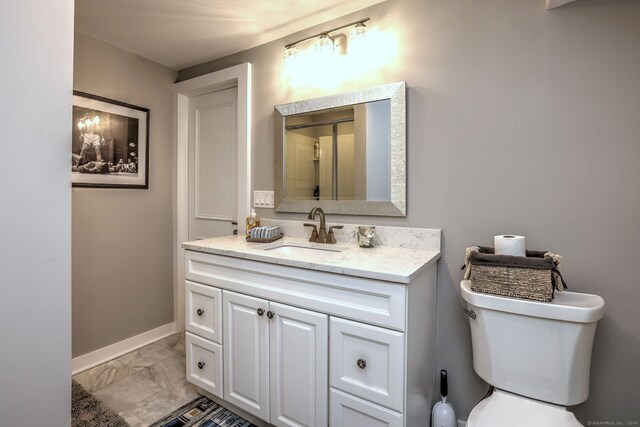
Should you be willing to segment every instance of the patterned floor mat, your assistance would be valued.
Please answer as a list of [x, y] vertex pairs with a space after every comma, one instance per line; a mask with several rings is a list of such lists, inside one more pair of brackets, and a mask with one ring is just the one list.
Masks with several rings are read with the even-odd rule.
[[256, 427], [255, 425], [214, 402], [206, 397], [202, 396], [190, 402], [189, 402], [162, 419], [154, 423], [149, 427]]

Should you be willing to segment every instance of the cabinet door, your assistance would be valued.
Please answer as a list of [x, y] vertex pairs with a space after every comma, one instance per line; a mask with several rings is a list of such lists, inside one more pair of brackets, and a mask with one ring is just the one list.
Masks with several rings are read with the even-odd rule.
[[248, 412], [264, 420], [269, 420], [269, 356], [268, 349], [269, 335], [268, 320], [266, 314], [268, 310], [268, 301], [227, 291], [223, 291], [224, 340], [224, 399]]
[[271, 405], [270, 416], [270, 423], [276, 426], [289, 426], [326, 427], [328, 415], [328, 316], [326, 315], [271, 302], [269, 311], [274, 314], [270, 321], [270, 373], [271, 377], [270, 392]]

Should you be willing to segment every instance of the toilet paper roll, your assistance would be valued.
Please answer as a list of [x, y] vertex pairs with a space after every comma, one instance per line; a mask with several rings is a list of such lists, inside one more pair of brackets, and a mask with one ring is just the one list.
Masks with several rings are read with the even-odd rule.
[[517, 235], [498, 235], [494, 237], [494, 242], [495, 254], [500, 255], [526, 256], [525, 245], [525, 237]]

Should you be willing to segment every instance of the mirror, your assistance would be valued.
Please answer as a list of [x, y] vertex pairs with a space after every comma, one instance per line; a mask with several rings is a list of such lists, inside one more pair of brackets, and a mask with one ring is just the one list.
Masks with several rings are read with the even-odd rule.
[[387, 216], [406, 216], [406, 153], [405, 82], [400, 82], [353, 92], [275, 106], [275, 193], [276, 211], [306, 213], [316, 206], [321, 207], [326, 213]]

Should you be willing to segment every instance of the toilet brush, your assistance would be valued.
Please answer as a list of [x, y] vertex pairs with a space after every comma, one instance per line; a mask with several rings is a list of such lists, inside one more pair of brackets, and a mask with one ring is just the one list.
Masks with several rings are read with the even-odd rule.
[[442, 400], [434, 405], [432, 412], [432, 420], [431, 427], [457, 427], [457, 418], [453, 406], [447, 402], [448, 391], [447, 370], [441, 370], [440, 389]]

